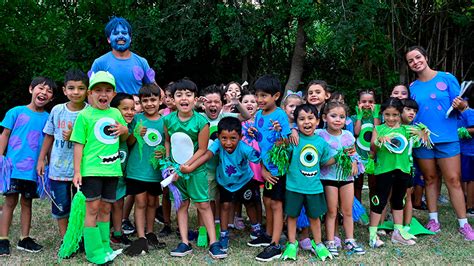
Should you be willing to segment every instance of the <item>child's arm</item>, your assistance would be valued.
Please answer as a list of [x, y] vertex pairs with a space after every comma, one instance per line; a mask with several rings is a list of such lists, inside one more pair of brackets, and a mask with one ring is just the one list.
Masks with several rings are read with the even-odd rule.
[[209, 124], [206, 124], [201, 130], [198, 135], [198, 149], [194, 154], [185, 164], [190, 165], [192, 165], [199, 157], [203, 156], [206, 152], [208, 147], [209, 135]]
[[83, 154], [84, 144], [76, 143], [74, 143], [74, 154], [73, 158], [74, 162], [74, 174], [73, 183], [78, 189], [82, 184], [81, 165], [82, 158]]
[[210, 150], [206, 151], [204, 155], [196, 159], [193, 163], [188, 165], [186, 163], [180, 166], [180, 170], [183, 174], [187, 174], [192, 172], [200, 166], [202, 165], [212, 158], [214, 155]]
[[360, 103], [358, 103], [358, 105], [356, 108], [356, 118], [354, 122], [354, 136], [357, 137], [359, 136], [361, 129], [362, 122], [361, 121], [363, 117], [362, 104]]
[[244, 121], [248, 120], [252, 117], [246, 108], [245, 109], [241, 102], [237, 100], [237, 104], [235, 105], [237, 109], [239, 112], [238, 118], [241, 122]]
[[10, 138], [11, 130], [9, 129], [4, 127], [2, 134], [0, 136], [0, 155], [4, 155], [6, 148], [8, 144], [9, 136]]
[[278, 177], [271, 176], [273, 175], [268, 171], [262, 161], [261, 165], [262, 171], [262, 176], [265, 181], [268, 182], [273, 185], [277, 183], [279, 179]]
[[335, 157], [332, 157], [323, 164], [321, 165], [324, 166], [329, 166], [335, 164], [336, 162], [334, 158]]
[[370, 146], [370, 154], [372, 158], [375, 158], [377, 147], [375, 143], [376, 143], [378, 135], [376, 130], [374, 127], [372, 134], [372, 136]]
[[45, 159], [51, 148], [54, 141], [54, 136], [47, 134], [45, 134], [44, 140], [42, 145], [40, 153], [38, 159], [36, 170], [37, 170], [37, 174], [42, 177], [44, 175], [44, 171]]
[[165, 144], [164, 144], [166, 152], [165, 157], [166, 158], [168, 158], [170, 155], [170, 137], [168, 133], [168, 131], [166, 125], [164, 125]]

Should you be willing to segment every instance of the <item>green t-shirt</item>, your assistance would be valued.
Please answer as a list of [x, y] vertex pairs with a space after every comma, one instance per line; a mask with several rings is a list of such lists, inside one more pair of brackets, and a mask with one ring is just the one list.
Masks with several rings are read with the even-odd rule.
[[390, 137], [393, 145], [392, 151], [388, 150], [386, 146], [382, 145], [380, 148], [376, 146], [376, 154], [375, 169], [374, 174], [376, 175], [389, 172], [398, 169], [405, 173], [410, 174], [411, 170], [410, 157], [409, 153], [410, 147], [409, 138], [410, 140], [410, 134], [408, 128], [408, 126], [402, 125], [398, 128], [391, 128], [383, 124], [376, 126], [377, 137], [386, 136]]
[[115, 108], [109, 108], [105, 110], [96, 109], [90, 106], [80, 112], [75, 122], [70, 140], [84, 145], [83, 154], [81, 164], [81, 176], [122, 176], [121, 162], [119, 152], [119, 137], [111, 136], [110, 127], [118, 122], [125, 126], [127, 125], [119, 110]]
[[[169, 135], [171, 139], [175, 133], [184, 133], [187, 139], [192, 141], [193, 145], [193, 154], [197, 151], [199, 146], [198, 141], [198, 137], [199, 133], [208, 123], [207, 119], [202, 115], [195, 111], [193, 111], [193, 116], [186, 121], [181, 121], [178, 116], [178, 112], [173, 112], [163, 118], [164, 120], [164, 125], [167, 129]], [[185, 147], [173, 147], [173, 143], [171, 143], [171, 158], [174, 162], [175, 160], [173, 157], [173, 150], [178, 153], [180, 149]], [[194, 171], [201, 171], [206, 169], [206, 165], [203, 165], [199, 167]]]
[[158, 182], [162, 180], [161, 174], [159, 169], [154, 170], [150, 162], [154, 154], [155, 147], [159, 145], [164, 145], [164, 133], [163, 118], [156, 120], [150, 120], [142, 113], [135, 115], [134, 120], [138, 123], [142, 120], [142, 125], [148, 129], [143, 137], [144, 142], [141, 148], [142, 154], [140, 158], [140, 145], [137, 141], [134, 146], [130, 150], [129, 159], [127, 167], [127, 178], [148, 182]]
[[299, 143], [297, 146], [293, 146], [290, 165], [287, 175], [286, 188], [287, 190], [304, 194], [316, 194], [323, 193], [323, 187], [320, 178], [320, 165], [326, 163], [331, 158], [329, 145], [325, 142], [323, 138], [317, 135], [307, 136], [300, 133], [299, 136]]

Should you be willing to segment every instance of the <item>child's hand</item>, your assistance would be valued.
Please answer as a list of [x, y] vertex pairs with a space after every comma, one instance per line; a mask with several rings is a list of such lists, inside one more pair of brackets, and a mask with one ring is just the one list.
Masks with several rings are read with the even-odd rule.
[[362, 108], [362, 103], [358, 103], [358, 106], [356, 106], [356, 119], [358, 120], [362, 120], [364, 114]]
[[272, 128], [276, 131], [278, 132], [282, 130], [282, 128], [279, 122], [280, 121], [276, 121], [270, 120], [270, 121], [272, 124]]
[[72, 133], [72, 127], [73, 127], [71, 122], [69, 122], [67, 126], [68, 129], [64, 129], [62, 132], [62, 134], [63, 140], [68, 141], [70, 140], [70, 137]]
[[349, 156], [354, 156], [356, 152], [356, 150], [354, 146], [350, 146], [352, 147], [346, 147], [344, 150], [345, 153]]
[[278, 182], [279, 178], [277, 177], [272, 176], [270, 172], [265, 169], [265, 167], [262, 167], [262, 176], [266, 182], [268, 182], [273, 185], [274, 185]]
[[45, 170], [44, 164], [44, 160], [38, 160], [36, 169], [37, 171], [38, 176], [43, 177], [44, 173], [44, 168]]
[[143, 137], [144, 137], [147, 131], [147, 127], [143, 126], [140, 128], [140, 136]]
[[114, 124], [111, 130], [113, 135], [116, 137], [123, 135], [129, 134], [128, 133], [128, 127], [125, 126], [117, 122], [116, 122], [115, 126]]
[[74, 173], [73, 182], [74, 186], [78, 189], [79, 189], [81, 185], [82, 187], [82, 175], [79, 173]]
[[190, 166], [186, 164], [182, 164], [181, 166], [180, 164], [180, 169], [181, 173], [186, 174], [188, 174], [192, 172], [191, 169], [191, 167]]
[[354, 176], [358, 174], [358, 168], [357, 161], [353, 161], [352, 163], [351, 176]]
[[166, 155], [164, 154], [160, 151], [159, 150], [155, 150], [154, 152], [155, 156], [153, 156], [157, 159], [161, 159]]
[[248, 135], [252, 137], [253, 138], [255, 138], [255, 132], [259, 132], [258, 131], [255, 127], [249, 127], [248, 130]]
[[299, 135], [297, 129], [293, 128], [291, 131], [290, 138], [289, 136], [290, 143], [294, 145], [298, 145], [299, 143]]
[[378, 118], [380, 114], [381, 106], [378, 104], [372, 104], [371, 106], [372, 114], [374, 118]]
[[459, 111], [464, 111], [468, 105], [467, 106], [467, 102], [462, 99], [462, 98], [458, 96], [453, 100], [452, 105], [453, 108], [458, 110]]
[[203, 103], [205, 103], [209, 100], [206, 97], [202, 96], [200, 96], [197, 101], [196, 103], [196, 107], [198, 108], [202, 108], [205, 112], [206, 107], [205, 109], [205, 104]]
[[228, 104], [223, 105], [222, 112], [225, 113], [229, 113], [233, 112], [235, 108], [234, 104], [230, 103], [226, 103]]

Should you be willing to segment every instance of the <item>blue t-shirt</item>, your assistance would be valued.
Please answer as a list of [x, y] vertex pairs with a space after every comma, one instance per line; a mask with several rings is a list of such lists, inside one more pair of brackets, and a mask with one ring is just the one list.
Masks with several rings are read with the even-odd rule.
[[249, 165], [249, 161], [255, 163], [260, 162], [260, 153], [242, 141], [239, 141], [235, 150], [229, 154], [221, 145], [220, 141], [216, 141], [208, 148], [214, 155], [218, 155], [219, 161], [216, 171], [216, 179], [218, 184], [219, 184], [229, 191], [234, 192], [240, 189], [252, 179], [254, 175]]
[[[71, 130], [80, 111], [72, 111], [67, 108], [67, 103], [59, 104], [53, 107], [45, 126], [43, 132], [54, 137], [54, 142], [51, 151], [48, 177], [53, 180], [60, 181], [72, 181], [74, 175], [73, 162], [73, 143], [69, 141], [63, 140], [63, 130], [71, 129]], [[85, 107], [87, 107], [86, 103]]]
[[143, 84], [153, 83], [155, 80], [155, 72], [150, 68], [146, 59], [132, 52], [130, 57], [126, 59], [120, 59], [114, 56], [112, 52], [109, 52], [94, 60], [91, 69], [93, 72], [102, 71], [108, 71], [114, 76], [116, 83], [116, 92], [123, 92], [137, 95]]
[[419, 109], [414, 121], [414, 123], [420, 122], [426, 125], [434, 134], [431, 134], [431, 138], [434, 143], [441, 143], [458, 141], [457, 128], [457, 118], [455, 114], [459, 111], [454, 110], [446, 120], [446, 112], [451, 107], [452, 101], [460, 94], [460, 86], [457, 80], [452, 74], [444, 72], [437, 72], [436, 76], [430, 80], [425, 82], [417, 80], [410, 85], [411, 98], [415, 100], [419, 105]]
[[34, 112], [26, 106], [17, 106], [8, 111], [0, 125], [5, 128], [11, 130], [6, 152], [6, 157], [10, 159], [13, 167], [11, 177], [12, 178], [33, 181], [37, 180], [36, 166], [42, 143], [43, 143], [44, 135], [42, 131], [48, 118], [48, 112]]
[[331, 157], [329, 153], [330, 149], [327, 143], [324, 139], [317, 135], [307, 136], [300, 133], [299, 136], [299, 144], [293, 147], [289, 169], [287, 174], [286, 187], [287, 190], [304, 194], [316, 194], [323, 193], [323, 187], [320, 178], [320, 166], [326, 163]]
[[[461, 118], [459, 121], [459, 127], [472, 128], [474, 127], [474, 109], [469, 108], [465, 111], [461, 113]], [[474, 137], [473, 137], [469, 139], [461, 139], [460, 141], [461, 149], [461, 153], [464, 155], [470, 156], [474, 156]]]
[[[274, 176], [279, 176], [278, 169], [274, 164], [270, 162], [270, 157], [269, 152], [272, 148], [275, 142], [281, 137], [287, 137], [291, 132], [288, 118], [285, 112], [281, 108], [277, 107], [273, 112], [265, 115], [262, 114], [262, 110], [257, 111], [255, 118], [255, 125], [254, 125], [258, 132], [255, 132], [255, 138], [259, 145], [261, 152], [262, 161], [264, 165], [270, 173]], [[273, 126], [272, 121], [278, 121], [280, 124], [282, 129], [280, 133], [273, 130]]]

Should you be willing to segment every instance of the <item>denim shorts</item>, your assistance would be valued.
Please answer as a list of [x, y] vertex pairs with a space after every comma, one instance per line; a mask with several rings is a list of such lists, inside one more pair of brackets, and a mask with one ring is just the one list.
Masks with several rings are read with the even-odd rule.
[[71, 206], [72, 198], [77, 191], [77, 190], [71, 181], [64, 181], [50, 180], [51, 192], [51, 197], [55, 201], [51, 203], [52, 207], [51, 210], [53, 218], [60, 219], [69, 217]]
[[429, 149], [425, 147], [421, 147], [419, 148], [413, 149], [413, 155], [415, 158], [422, 159], [440, 159], [453, 157], [459, 154], [460, 154], [460, 145], [459, 141], [453, 141], [455, 142], [436, 143], [432, 149]]

